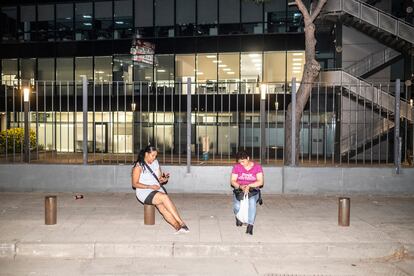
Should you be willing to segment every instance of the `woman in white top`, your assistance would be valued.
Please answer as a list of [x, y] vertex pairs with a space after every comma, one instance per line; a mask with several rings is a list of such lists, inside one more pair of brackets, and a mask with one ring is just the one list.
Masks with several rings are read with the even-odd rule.
[[156, 158], [158, 153], [156, 148], [150, 145], [143, 150], [141, 150], [135, 163], [132, 172], [132, 185], [136, 190], [136, 195], [139, 201], [144, 204], [155, 205], [166, 221], [172, 225], [179, 233], [184, 232], [184, 233], [189, 232], [189, 228], [185, 224], [179, 215], [176, 207], [167, 194], [165, 190], [161, 185], [167, 182], [169, 175], [167, 174], [161, 174], [160, 166]]

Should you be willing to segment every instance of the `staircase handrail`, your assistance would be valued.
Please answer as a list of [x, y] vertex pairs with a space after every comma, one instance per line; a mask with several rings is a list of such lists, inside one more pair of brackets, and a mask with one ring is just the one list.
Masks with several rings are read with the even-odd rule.
[[346, 72], [358, 77], [382, 65], [396, 57], [402, 54], [390, 48], [386, 48], [371, 54], [358, 61], [357, 61], [343, 69]]
[[[410, 43], [414, 44], [414, 25], [413, 25], [398, 18], [393, 15], [366, 3], [362, 2], [358, 0], [346, 0], [346, 3], [356, 3], [358, 6], [357, 10], [353, 12], [348, 10], [344, 9], [345, 0], [329, 0], [323, 9], [322, 13], [339, 12], [345, 12], [379, 28], [390, 33], [402, 38]], [[394, 30], [388, 29], [381, 27], [380, 21], [380, 14], [389, 18], [390, 19], [395, 21], [395, 25]], [[369, 21], [367, 18], [363, 18], [362, 7], [376, 11], [376, 22]], [[401, 26], [407, 29], [411, 29], [409, 34], [401, 36], [400, 32]], [[339, 9], [334, 6], [334, 10], [328, 10], [333, 5], [329, 5], [335, 1], [339, 3]]]

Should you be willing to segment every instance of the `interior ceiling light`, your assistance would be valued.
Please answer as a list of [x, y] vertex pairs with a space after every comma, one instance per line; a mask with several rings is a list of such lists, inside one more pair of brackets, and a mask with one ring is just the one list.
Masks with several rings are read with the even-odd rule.
[[223, 71], [231, 71], [231, 69], [229, 68], [223, 68]]
[[103, 71], [95, 71], [95, 73], [99, 74], [103, 74], [105, 72]]
[[86, 18], [89, 19], [93, 17], [90, 15], [83, 15], [83, 18]]
[[198, 72], [195, 74], [199, 75], [203, 75], [205, 73], [201, 72]]
[[292, 61], [302, 61], [302, 58], [292, 58]]
[[299, 63], [295, 62], [297, 63], [292, 63], [293, 66], [302, 66], [302, 63]]
[[301, 73], [301, 71], [292, 71], [292, 73], [296, 74]]
[[250, 55], [249, 53], [249, 57], [253, 57], [251, 58], [256, 57], [260, 57], [260, 54], [255, 53], [251, 53]]
[[214, 60], [211, 62], [216, 63], [221, 63], [223, 61], [219, 60]]
[[210, 58], [216, 58], [216, 55], [208, 55], [205, 57]]
[[304, 54], [302, 53], [294, 53], [291, 55], [296, 56], [301, 56]]
[[164, 69], [156, 69], [158, 70], [156, 71], [162, 73], [167, 71]]
[[236, 73], [232, 72], [234, 71], [231, 71], [227, 72], [227, 74], [231, 74], [231, 75]]
[[223, 64], [219, 64], [218, 67], [227, 67], [227, 65]]

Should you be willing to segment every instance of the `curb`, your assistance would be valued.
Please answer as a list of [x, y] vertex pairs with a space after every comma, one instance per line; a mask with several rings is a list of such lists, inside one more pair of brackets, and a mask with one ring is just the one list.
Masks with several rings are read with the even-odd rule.
[[121, 258], [150, 257], [178, 257], [183, 258], [206, 257], [222, 257], [251, 258], [261, 256], [270, 256], [277, 259], [328, 259], [366, 259], [379, 258], [392, 255], [401, 248], [405, 248], [410, 253], [414, 252], [414, 244], [404, 244], [397, 242], [375, 243], [238, 243], [183, 243], [181, 242], [147, 243], [50, 243], [16, 242], [18, 243], [0, 243], [0, 258], [55, 258], [78, 259]]

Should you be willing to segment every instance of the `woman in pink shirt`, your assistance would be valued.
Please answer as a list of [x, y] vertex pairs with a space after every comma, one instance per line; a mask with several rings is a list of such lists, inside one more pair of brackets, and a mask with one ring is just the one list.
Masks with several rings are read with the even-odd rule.
[[[239, 210], [240, 206], [240, 198], [238, 199], [235, 194], [240, 193], [249, 193], [249, 202], [248, 223], [246, 231], [247, 234], [253, 235], [253, 227], [256, 215], [256, 203], [259, 198], [259, 193], [256, 191], [263, 186], [263, 171], [261, 165], [251, 160], [247, 152], [245, 151], [239, 151], [236, 156], [238, 164], [234, 165], [233, 167], [231, 179], [231, 184], [235, 191], [233, 195], [233, 209], [235, 216]], [[242, 222], [236, 218], [236, 226], [242, 226]]]

